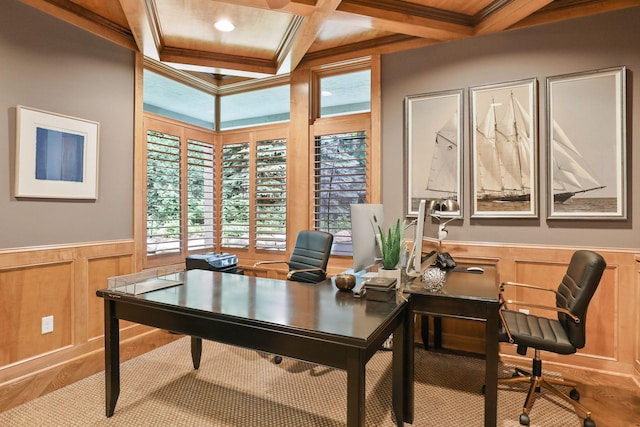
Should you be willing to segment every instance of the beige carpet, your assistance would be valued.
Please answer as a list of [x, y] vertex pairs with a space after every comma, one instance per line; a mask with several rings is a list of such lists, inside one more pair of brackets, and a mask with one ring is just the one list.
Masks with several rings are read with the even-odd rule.
[[[201, 369], [192, 370], [189, 338], [184, 338], [121, 365], [121, 392], [113, 417], [107, 419], [104, 414], [104, 373], [97, 374], [9, 411], [0, 414], [0, 426], [239, 426], [256, 427], [292, 426], [299, 427], [314, 426], [331, 427], [344, 426], [346, 422], [346, 372], [286, 359], [279, 365], [272, 364], [270, 355], [204, 341]], [[484, 360], [429, 352], [416, 349], [415, 410], [414, 427], [482, 426], [484, 397], [480, 392], [483, 382]], [[367, 426], [395, 426], [391, 408], [391, 352], [379, 351], [367, 365], [366, 404]], [[542, 397], [537, 400], [531, 414], [531, 426], [581, 426], [579, 418], [555, 397]], [[498, 396], [498, 426], [517, 426], [525, 391], [513, 391], [501, 385]], [[501, 366], [501, 376], [508, 376], [507, 368]]]

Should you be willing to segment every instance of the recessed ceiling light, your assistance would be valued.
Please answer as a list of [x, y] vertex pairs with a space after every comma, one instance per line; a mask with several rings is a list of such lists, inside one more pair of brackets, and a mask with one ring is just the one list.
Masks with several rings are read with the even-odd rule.
[[221, 19], [214, 24], [215, 28], [221, 31], [225, 32], [229, 32], [234, 30], [235, 26], [229, 20], [225, 19]]

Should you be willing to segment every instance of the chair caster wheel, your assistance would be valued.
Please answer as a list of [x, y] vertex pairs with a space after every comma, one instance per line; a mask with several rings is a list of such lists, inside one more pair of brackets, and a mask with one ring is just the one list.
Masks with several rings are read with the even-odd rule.
[[596, 425], [594, 421], [590, 418], [585, 418], [583, 423], [584, 427], [596, 427]]
[[529, 426], [530, 422], [530, 420], [528, 414], [524, 413], [522, 414], [521, 414], [519, 418], [519, 422], [520, 424], [525, 426]]
[[577, 389], [576, 390], [575, 388], [570, 391], [569, 395], [572, 400], [579, 401], [580, 397], [580, 395]]
[[281, 356], [275, 356], [273, 359], [274, 364], [280, 364], [282, 361], [283, 360]]

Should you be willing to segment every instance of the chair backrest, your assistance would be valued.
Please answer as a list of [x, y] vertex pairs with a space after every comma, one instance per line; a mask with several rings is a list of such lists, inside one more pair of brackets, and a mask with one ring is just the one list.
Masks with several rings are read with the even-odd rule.
[[298, 282], [315, 283], [325, 280], [326, 276], [326, 270], [331, 251], [333, 239], [333, 235], [329, 233], [312, 230], [304, 230], [299, 232], [294, 249], [289, 262], [289, 270], [296, 270], [312, 268], [321, 268], [323, 271], [316, 271], [295, 273], [290, 279]]
[[606, 263], [601, 255], [592, 251], [580, 250], [574, 253], [560, 285], [556, 293], [556, 306], [568, 310], [581, 320], [577, 323], [566, 314], [558, 313], [558, 319], [563, 325], [573, 346], [577, 348], [583, 348], [586, 340], [586, 334], [585, 329], [587, 308], [600, 282]]

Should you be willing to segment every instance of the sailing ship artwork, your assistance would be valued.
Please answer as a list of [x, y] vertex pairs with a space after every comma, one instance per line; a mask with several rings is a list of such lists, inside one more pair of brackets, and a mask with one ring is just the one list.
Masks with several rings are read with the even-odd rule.
[[549, 192], [552, 196], [549, 201], [549, 218], [625, 218], [625, 171], [624, 146], [625, 137], [624, 66], [613, 69], [551, 77], [547, 79], [548, 109], [547, 123], [551, 124], [548, 129], [549, 151]]
[[537, 217], [537, 140], [536, 123], [537, 119], [536, 98], [536, 79], [517, 82], [472, 88], [473, 155], [474, 212], [472, 216], [499, 217], [508, 216]]
[[[420, 200], [440, 202], [447, 200], [456, 200], [460, 206], [461, 159], [462, 125], [461, 119], [462, 103], [462, 90], [454, 90], [425, 94], [408, 96], [405, 100], [405, 152], [408, 176], [407, 203], [406, 209], [408, 215], [417, 215]], [[443, 212], [444, 216], [456, 217], [461, 215], [461, 208], [456, 211]]]

